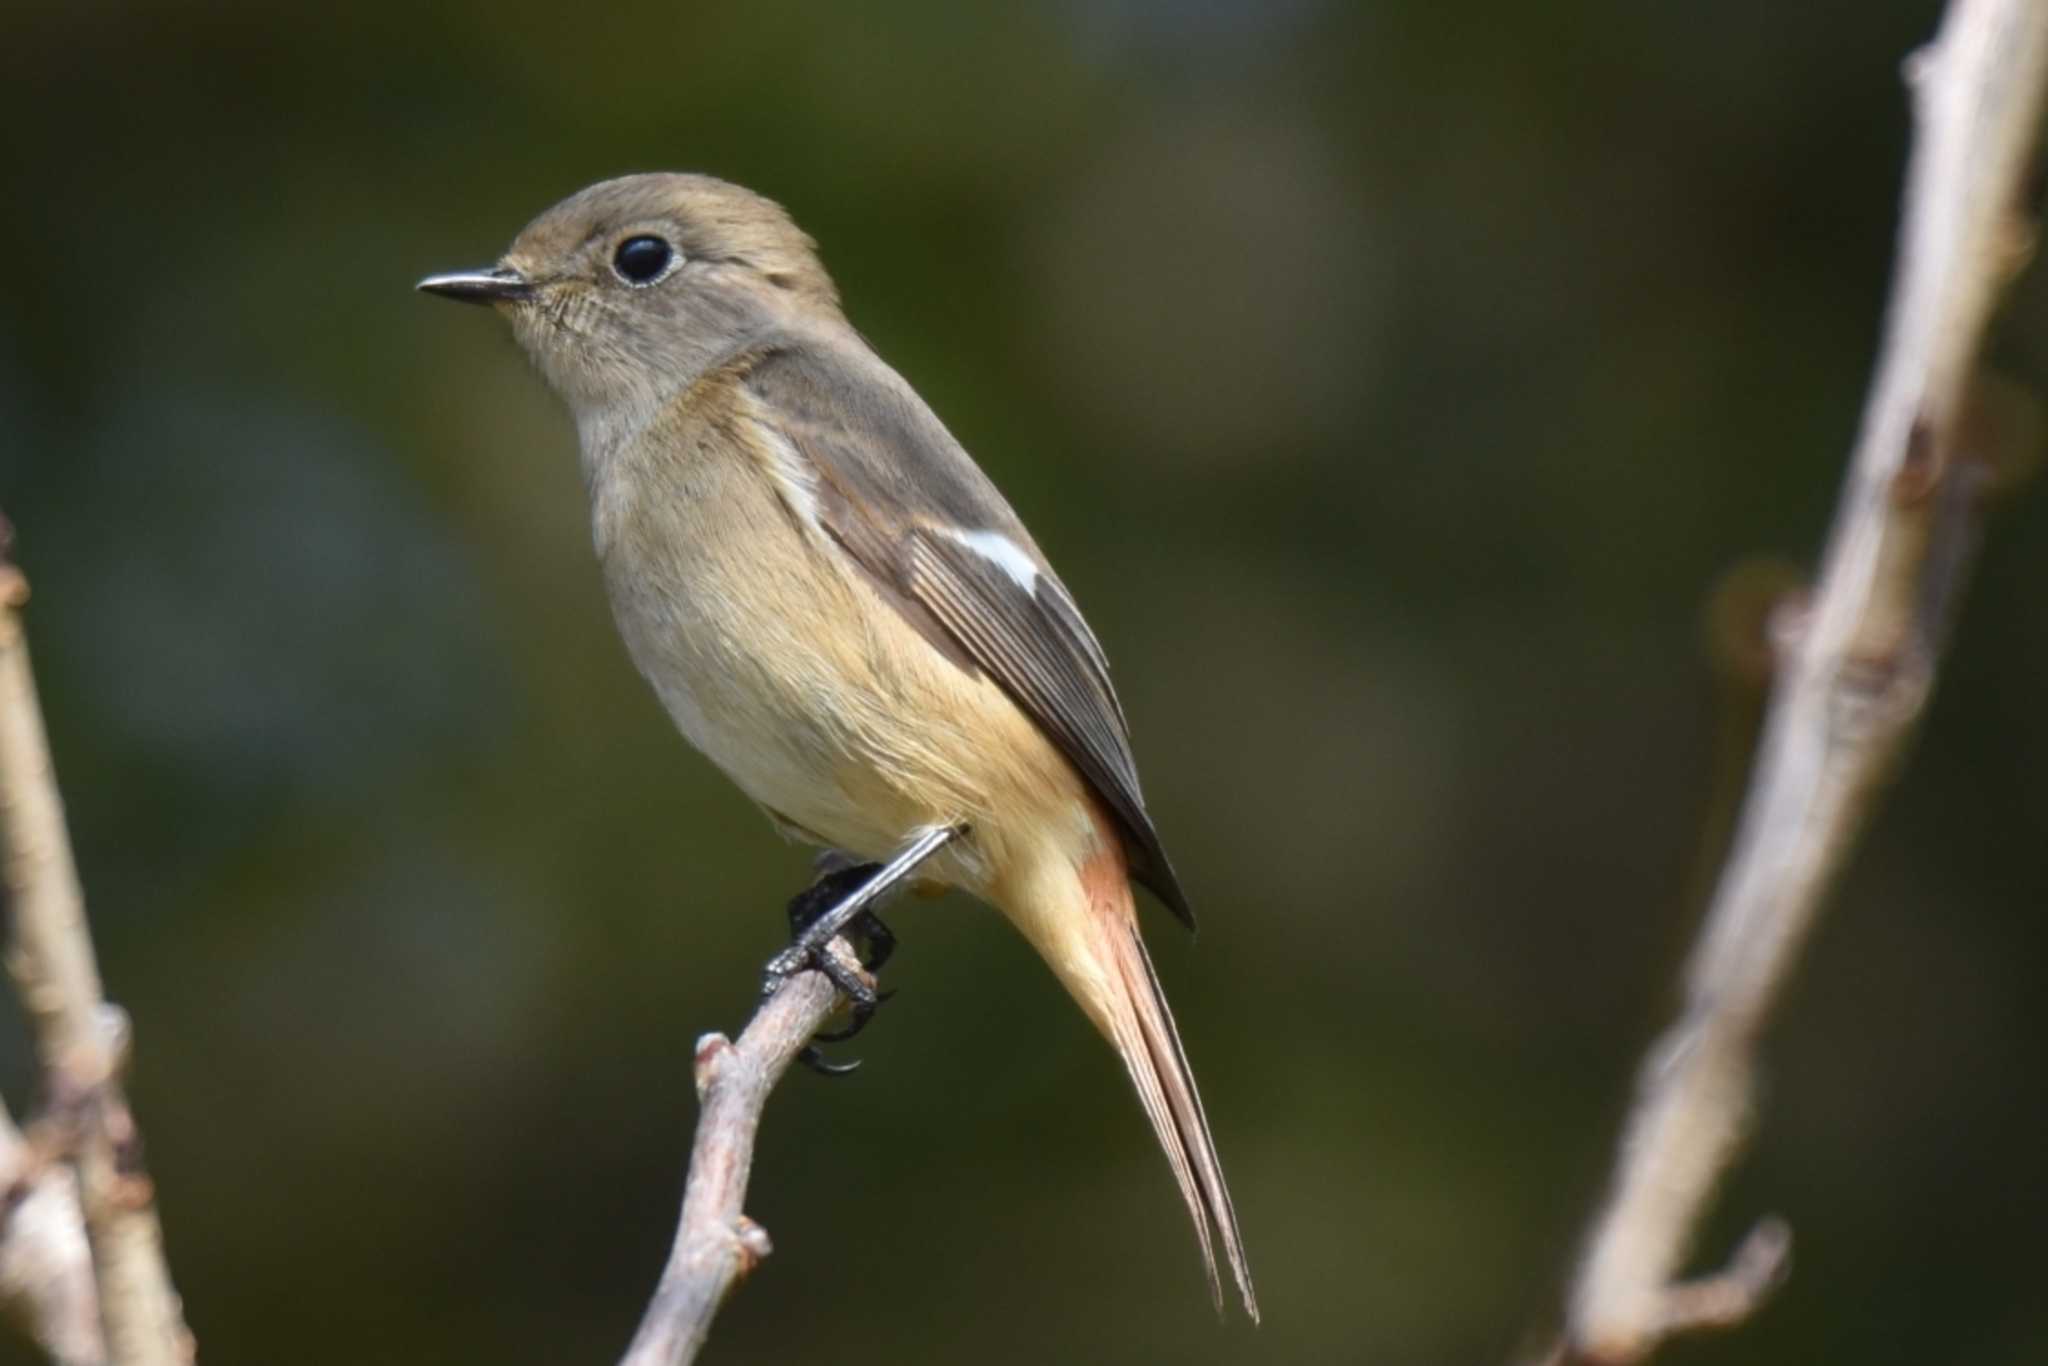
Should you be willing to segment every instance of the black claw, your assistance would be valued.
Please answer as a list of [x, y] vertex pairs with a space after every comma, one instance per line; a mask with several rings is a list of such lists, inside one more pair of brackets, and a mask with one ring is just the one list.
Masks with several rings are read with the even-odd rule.
[[797, 1055], [797, 1061], [811, 1070], [823, 1076], [834, 1077], [846, 1076], [858, 1070], [862, 1064], [858, 1058], [844, 1063], [836, 1063], [826, 1060], [816, 1047], [808, 1045]]
[[813, 1043], [835, 1044], [849, 1041], [861, 1033], [872, 1016], [872, 1012], [864, 1012], [856, 1009], [853, 1013], [849, 1024], [842, 1029], [818, 1032], [813, 1037]]

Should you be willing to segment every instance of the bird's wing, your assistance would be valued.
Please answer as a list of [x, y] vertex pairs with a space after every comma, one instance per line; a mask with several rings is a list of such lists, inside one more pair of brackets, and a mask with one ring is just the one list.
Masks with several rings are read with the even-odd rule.
[[784, 441], [816, 519], [870, 576], [907, 620], [959, 665], [989, 675], [1053, 741], [1114, 815], [1124, 835], [1133, 875], [1191, 928], [1194, 918], [1143, 803], [1125, 718], [1110, 681], [1106, 657], [1070, 596], [1001, 494], [910, 388], [867, 350], [805, 342], [763, 347], [743, 379], [759, 419]]

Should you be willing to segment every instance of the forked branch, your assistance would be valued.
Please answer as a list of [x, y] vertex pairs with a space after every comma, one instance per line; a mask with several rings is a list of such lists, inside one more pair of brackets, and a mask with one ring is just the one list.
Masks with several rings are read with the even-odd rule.
[[[761, 1007], [735, 1043], [713, 1032], [698, 1041], [694, 1066], [700, 1111], [677, 1232], [668, 1264], [636, 1335], [619, 1366], [682, 1366], [694, 1360], [724, 1299], [772, 1248], [766, 1231], [743, 1214], [743, 1206], [763, 1107], [776, 1082], [833, 1011], [840, 997], [836, 986], [814, 969], [791, 976]], [[828, 948], [851, 972], [861, 969], [845, 939], [834, 939]]]
[[2032, 249], [2032, 227], [2024, 201], [2048, 88], [2048, 5], [2038, 0], [1954, 0], [1935, 41], [1906, 64], [1916, 122], [1886, 336], [1817, 587], [1809, 601], [1781, 615], [1775, 687], [1748, 794], [1686, 975], [1683, 1013], [1648, 1052], [1607, 1200], [1596, 1217], [1568, 1304], [1565, 1341], [1552, 1360], [1607, 1365], [1644, 1361], [1669, 1334], [1743, 1319], [1783, 1274], [1789, 1235], [1774, 1221], [1759, 1227], [1728, 1271], [1689, 1283], [1677, 1279], [1709, 1197], [1742, 1142], [1751, 1107], [1753, 1052], [1768, 1015], [1884, 780], [1923, 710], [1979, 530], [1984, 493], [1998, 478], [2003, 451], [1975, 372], [1993, 308]]
[[[17, 568], [0, 561], [0, 849], [4, 849], [9, 962], [36, 1044], [45, 1091], [46, 1114], [30, 1127], [49, 1138], [43, 1146], [26, 1142], [7, 1124], [15, 1169], [8, 1192], [21, 1201], [7, 1210], [0, 1234], [0, 1264], [44, 1268], [0, 1280], [52, 1356], [66, 1363], [89, 1361], [90, 1336], [77, 1325], [88, 1292], [96, 1301], [104, 1359], [115, 1366], [187, 1366], [193, 1349], [166, 1266], [151, 1184], [141, 1168], [139, 1137], [117, 1075], [128, 1043], [126, 1019], [104, 997], [19, 616], [28, 589]], [[66, 1255], [74, 1197], [90, 1252], [91, 1283], [82, 1286]], [[63, 1160], [76, 1175], [75, 1198], [68, 1182], [46, 1171], [50, 1158]]]

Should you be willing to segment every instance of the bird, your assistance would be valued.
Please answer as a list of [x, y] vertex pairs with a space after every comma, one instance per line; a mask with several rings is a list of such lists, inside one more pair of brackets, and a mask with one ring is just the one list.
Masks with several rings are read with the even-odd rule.
[[1224, 1307], [1218, 1243], [1248, 1317], [1260, 1313], [1237, 1215], [1182, 1041], [1140, 931], [1133, 885], [1142, 885], [1192, 930], [1194, 914], [1147, 809], [1107, 658], [1069, 591], [1008, 502], [917, 392], [850, 324], [813, 239], [771, 198], [711, 175], [654, 172], [601, 181], [548, 208], [523, 229], [494, 267], [426, 277], [422, 292], [495, 308], [573, 417], [602, 579], [626, 650], [679, 730], [787, 834], [861, 860], [885, 860], [934, 830], [959, 833], [930, 855], [918, 876], [992, 903], [1018, 929], [1121, 1059], [1189, 1210], [1216, 1310]]

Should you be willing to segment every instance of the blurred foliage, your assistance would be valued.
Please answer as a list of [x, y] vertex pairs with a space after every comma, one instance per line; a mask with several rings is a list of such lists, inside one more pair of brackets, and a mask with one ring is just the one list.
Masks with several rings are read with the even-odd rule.
[[[414, 297], [420, 274], [490, 261], [528, 216], [587, 181], [633, 169], [702, 168], [770, 192], [820, 238], [856, 319], [1010, 492], [1113, 651], [1155, 810], [1205, 920], [1198, 944], [1151, 924], [1236, 1188], [1270, 1321], [1215, 1324], [1165, 1169], [1110, 1057], [999, 919], [959, 899], [899, 907], [899, 988], [848, 1084], [795, 1077], [773, 1101], [751, 1204], [779, 1252], [721, 1319], [712, 1359], [733, 1362], [1498, 1362], [1553, 1310], [1642, 1044], [1662, 1017], [1754, 699], [1725, 692], [1702, 644], [1712, 585], [1753, 554], [1811, 562], [1830, 511], [1880, 324], [1907, 125], [1898, 62], [1934, 28], [1934, 3], [1343, 5], [1306, 0], [573, 6], [445, 0], [307, 7], [155, 0], [33, 1], [1, 11], [0, 505], [18, 525], [44, 697], [109, 979], [138, 1022], [137, 1092], [179, 1282], [209, 1365], [609, 1361], [625, 1342], [666, 1250], [688, 1125], [694, 1035], [737, 1025], [807, 863], [678, 740], [615, 643], [591, 559], [569, 425], [492, 318]], [[1794, 1282], [1753, 1328], [1671, 1353], [1674, 1363], [2048, 1359], [2044, 929], [2048, 505], [2024, 491], [2000, 515], [1927, 728], [1774, 1032], [1766, 1113], [1704, 1255], [1766, 1208], [1787, 1212], [1800, 1237]], [[2048, 374], [2048, 296], [2037, 270], [2008, 318], [1998, 364], [2029, 385]], [[32, 1079], [15, 1025], [0, 1078], [19, 1105]]]

